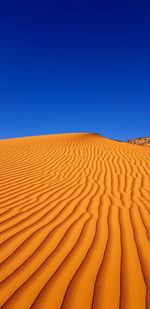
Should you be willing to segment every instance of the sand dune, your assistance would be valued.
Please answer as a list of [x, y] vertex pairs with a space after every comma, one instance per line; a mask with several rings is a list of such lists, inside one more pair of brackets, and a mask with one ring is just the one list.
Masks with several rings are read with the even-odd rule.
[[118, 309], [150, 308], [150, 148], [108, 140], [95, 134], [63, 134], [55, 135], [4, 140], [0, 141], [0, 212], [1, 216], [0, 235], [0, 260], [1, 264], [0, 303], [1, 308], [25, 309], [30, 308], [55, 309], [59, 308], [76, 309]]

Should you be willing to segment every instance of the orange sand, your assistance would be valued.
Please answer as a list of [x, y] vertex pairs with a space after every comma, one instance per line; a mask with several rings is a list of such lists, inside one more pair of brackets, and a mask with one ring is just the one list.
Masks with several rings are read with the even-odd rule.
[[0, 259], [1, 265], [0, 304], [1, 308], [25, 309], [30, 308], [53, 309], [59, 308], [76, 309], [85, 309], [89, 308], [100, 309], [136, 309], [150, 308], [150, 148], [111, 141], [94, 134], [63, 134], [56, 135], [4, 140], [0, 141], [0, 211], [1, 215], [0, 236]]

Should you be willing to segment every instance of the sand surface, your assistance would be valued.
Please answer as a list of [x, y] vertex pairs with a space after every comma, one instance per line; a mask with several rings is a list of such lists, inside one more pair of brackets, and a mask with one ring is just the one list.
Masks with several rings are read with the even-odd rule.
[[54, 135], [4, 140], [0, 141], [0, 212], [1, 216], [0, 233], [0, 260], [1, 264], [0, 303], [1, 308], [25, 309], [29, 308], [54, 309], [58, 308], [77, 309], [85, 309], [89, 308], [100, 309], [137, 309], [150, 308], [150, 148], [112, 141], [106, 139], [95, 134], [64, 134], [62, 135]]

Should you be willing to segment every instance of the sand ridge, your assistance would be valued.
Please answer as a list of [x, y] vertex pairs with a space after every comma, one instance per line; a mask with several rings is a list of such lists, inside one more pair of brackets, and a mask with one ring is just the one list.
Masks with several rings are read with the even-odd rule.
[[136, 309], [150, 308], [150, 149], [136, 145], [111, 141], [96, 134], [80, 133], [82, 134], [62, 134], [4, 140], [0, 140], [0, 261], [1, 265], [0, 280], [0, 308], [9, 308], [20, 309], [35, 308], [100, 309], [115, 309], [119, 308], [128, 309], [138, 308]]

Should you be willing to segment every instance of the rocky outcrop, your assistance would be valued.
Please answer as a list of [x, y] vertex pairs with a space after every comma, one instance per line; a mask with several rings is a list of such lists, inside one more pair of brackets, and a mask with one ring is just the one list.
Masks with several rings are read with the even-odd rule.
[[146, 146], [150, 146], [150, 137], [142, 137], [138, 138], [130, 139], [126, 142], [138, 145]]

